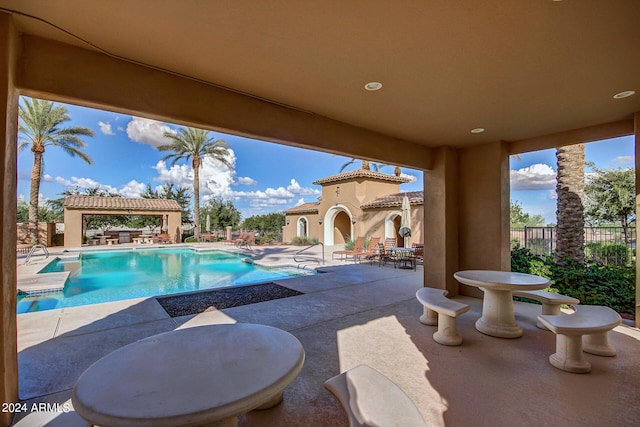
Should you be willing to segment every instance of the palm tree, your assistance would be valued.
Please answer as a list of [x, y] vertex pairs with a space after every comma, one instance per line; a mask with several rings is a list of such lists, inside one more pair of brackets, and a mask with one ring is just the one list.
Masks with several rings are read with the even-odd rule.
[[584, 170], [585, 166], [585, 147], [583, 143], [574, 145], [557, 148], [556, 152], [557, 164], [557, 209], [556, 214], [557, 220], [556, 253], [556, 260], [562, 264], [566, 258], [571, 258], [579, 262], [584, 262], [584, 200], [585, 178]]
[[94, 136], [93, 130], [83, 127], [62, 127], [63, 123], [70, 120], [66, 106], [56, 105], [52, 102], [43, 100], [24, 98], [24, 104], [19, 105], [19, 133], [23, 135], [19, 141], [18, 150], [21, 151], [30, 145], [34, 160], [31, 178], [29, 214], [29, 235], [33, 244], [38, 243], [38, 200], [41, 178], [43, 171], [43, 156], [47, 146], [59, 147], [72, 157], [78, 157], [91, 165], [92, 159], [82, 151], [86, 144], [80, 136]]
[[173, 153], [166, 155], [162, 161], [171, 160], [172, 167], [177, 161], [191, 159], [194, 173], [194, 220], [195, 226], [194, 237], [199, 241], [200, 225], [199, 186], [199, 170], [205, 156], [213, 157], [213, 159], [221, 162], [228, 167], [232, 166], [227, 158], [229, 146], [223, 140], [216, 140], [211, 136], [209, 131], [188, 127], [182, 129], [176, 134], [172, 132], [165, 132], [164, 137], [170, 139], [171, 143], [157, 147], [159, 151], [172, 151]]

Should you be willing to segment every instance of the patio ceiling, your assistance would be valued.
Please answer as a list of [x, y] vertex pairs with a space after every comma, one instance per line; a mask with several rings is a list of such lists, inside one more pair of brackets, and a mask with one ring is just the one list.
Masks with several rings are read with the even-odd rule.
[[[459, 147], [494, 141], [518, 141], [575, 129], [633, 119], [633, 113], [640, 111], [640, 2], [636, 0], [594, 0], [566, 1], [476, 0], [403, 2], [330, 0], [324, 1], [165, 1], [147, 0], [108, 2], [97, 0], [54, 0], [42, 1], [0, 0], [0, 10], [20, 12], [14, 15], [17, 28], [21, 32], [97, 50], [353, 125], [430, 147], [445, 145]], [[365, 82], [380, 81], [383, 89], [372, 93], [364, 90]], [[622, 99], [613, 99], [614, 94], [633, 89], [637, 95]], [[484, 133], [471, 134], [473, 128], [486, 128]]]

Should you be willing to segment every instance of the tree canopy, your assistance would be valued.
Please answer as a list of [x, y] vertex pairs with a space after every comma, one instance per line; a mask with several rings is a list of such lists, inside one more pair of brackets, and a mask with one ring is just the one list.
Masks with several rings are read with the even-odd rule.
[[518, 201], [512, 201], [510, 205], [510, 223], [511, 227], [519, 228], [527, 226], [528, 227], [540, 227], [545, 225], [545, 220], [543, 216], [539, 214], [533, 215], [524, 211], [522, 207]]
[[241, 213], [230, 200], [224, 200], [218, 197], [213, 197], [206, 202], [200, 209], [200, 224], [206, 224], [206, 219], [209, 215], [211, 230], [218, 229], [222, 229], [228, 226], [236, 227], [240, 223]]
[[585, 188], [585, 216], [588, 222], [595, 225], [602, 225], [608, 223], [614, 223], [625, 228], [636, 220], [635, 203], [635, 170], [630, 168], [626, 169], [619, 168], [606, 170], [600, 169], [591, 164], [593, 172], [587, 176]]
[[177, 186], [173, 183], [167, 183], [154, 190], [149, 182], [141, 194], [141, 198], [160, 199], [165, 199], [176, 200], [181, 207], [181, 221], [184, 223], [191, 223], [191, 218], [190, 206], [191, 200], [191, 194], [188, 187], [182, 186]]
[[272, 213], [261, 215], [257, 215], [249, 217], [243, 220], [242, 227], [248, 229], [256, 230], [262, 232], [276, 231], [281, 231], [283, 226], [285, 225], [285, 215], [281, 211], [276, 213]]

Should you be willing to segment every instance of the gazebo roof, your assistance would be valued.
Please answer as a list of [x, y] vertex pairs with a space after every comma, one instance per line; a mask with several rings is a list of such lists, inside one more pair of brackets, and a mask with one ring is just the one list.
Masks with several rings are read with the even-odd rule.
[[410, 178], [403, 176], [399, 176], [377, 172], [364, 169], [356, 169], [358, 170], [349, 171], [319, 179], [313, 182], [314, 185], [323, 185], [363, 178], [370, 180], [376, 180], [397, 183], [406, 183], [411, 182]]
[[157, 199], [135, 198], [86, 196], [67, 196], [64, 201], [64, 208], [73, 209], [86, 209], [124, 211], [132, 210], [141, 211], [181, 211], [181, 207], [177, 201], [169, 199]]

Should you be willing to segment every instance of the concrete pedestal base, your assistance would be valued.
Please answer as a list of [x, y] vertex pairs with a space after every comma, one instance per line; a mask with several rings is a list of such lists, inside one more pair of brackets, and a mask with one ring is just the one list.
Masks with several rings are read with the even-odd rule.
[[512, 296], [512, 292], [510, 291], [481, 288], [485, 291], [482, 317], [477, 320], [475, 324], [477, 330], [487, 335], [503, 338], [517, 338], [523, 335], [522, 329], [515, 321], [515, 317]]

